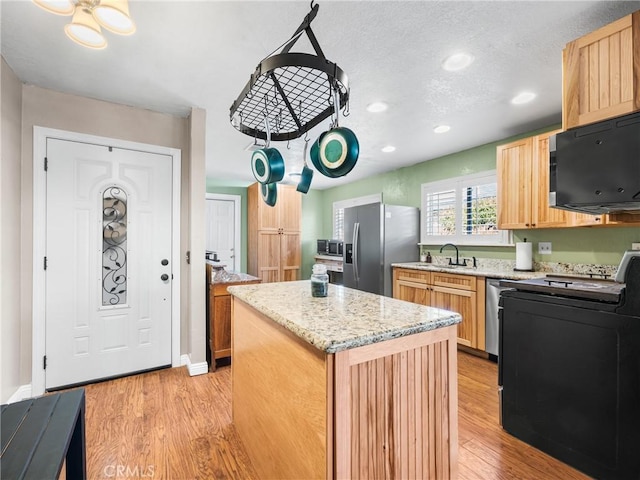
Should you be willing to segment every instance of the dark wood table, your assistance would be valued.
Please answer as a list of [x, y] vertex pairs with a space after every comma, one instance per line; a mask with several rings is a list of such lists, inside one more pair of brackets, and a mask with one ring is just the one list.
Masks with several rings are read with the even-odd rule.
[[0, 476], [4, 480], [33, 479], [42, 480], [59, 478], [63, 464], [66, 458], [66, 478], [70, 480], [86, 479], [85, 428], [84, 422], [85, 410], [85, 396], [84, 389], [77, 389], [66, 392], [54, 394], [1, 406], [1, 416], [0, 429], [1, 433]]

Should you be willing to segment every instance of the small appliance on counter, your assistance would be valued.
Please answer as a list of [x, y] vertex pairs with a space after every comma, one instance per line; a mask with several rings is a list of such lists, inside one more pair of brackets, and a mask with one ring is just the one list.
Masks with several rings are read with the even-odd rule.
[[343, 242], [339, 240], [319, 239], [317, 241], [317, 255], [324, 255], [337, 256], [342, 257], [343, 253]]
[[498, 376], [501, 424], [507, 432], [593, 477], [613, 479], [640, 478], [640, 400], [640, 251], [630, 251], [625, 253], [618, 269], [617, 281], [585, 278], [551, 276], [528, 280], [502, 280], [499, 285], [509, 288], [501, 292], [499, 318], [499, 362]]

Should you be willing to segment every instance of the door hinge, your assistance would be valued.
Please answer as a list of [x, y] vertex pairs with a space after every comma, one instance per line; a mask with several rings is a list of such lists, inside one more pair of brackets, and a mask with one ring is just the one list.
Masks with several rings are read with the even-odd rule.
[[44, 171], [48, 171], [48, 158], [46, 157], [44, 157]]
[[47, 258], [45, 255], [43, 263], [44, 270], [47, 270]]
[[188, 251], [186, 253], [186, 263], [189, 264], [191, 263], [191, 253], [192, 252]]
[[47, 357], [45, 354], [43, 357], [43, 369], [45, 369], [46, 371], [47, 365]]

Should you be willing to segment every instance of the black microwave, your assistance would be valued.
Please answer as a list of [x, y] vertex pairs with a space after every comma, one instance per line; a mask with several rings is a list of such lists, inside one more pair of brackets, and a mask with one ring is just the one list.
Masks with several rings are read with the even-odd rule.
[[339, 240], [333, 240], [317, 239], [317, 254], [321, 255], [342, 256], [343, 254], [343, 242]]

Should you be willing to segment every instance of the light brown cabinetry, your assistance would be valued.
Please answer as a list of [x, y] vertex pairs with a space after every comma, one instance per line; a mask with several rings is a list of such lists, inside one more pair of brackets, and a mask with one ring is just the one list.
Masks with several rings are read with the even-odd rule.
[[567, 214], [562, 210], [549, 207], [548, 199], [549, 185], [549, 137], [561, 130], [558, 130], [522, 139], [497, 147], [498, 217], [498, 229], [509, 229], [548, 228], [567, 226]]
[[266, 205], [262, 199], [259, 184], [255, 183], [248, 188], [248, 273], [260, 278], [264, 282], [273, 282], [298, 280], [301, 262], [301, 197], [294, 186], [278, 185], [278, 195], [276, 205], [272, 207]]
[[260, 283], [260, 279], [223, 283], [210, 283], [211, 275], [211, 264], [206, 264], [206, 274], [208, 294], [208, 332], [209, 346], [211, 354], [210, 370], [214, 372], [217, 359], [223, 358], [231, 356], [231, 296], [227, 289], [228, 287], [236, 285], [246, 285]]
[[445, 309], [459, 313], [462, 317], [462, 322], [457, 325], [457, 340], [459, 344], [478, 349], [485, 350], [485, 311], [484, 307], [485, 295], [485, 286], [484, 277], [436, 272], [432, 272], [398, 268], [394, 268], [393, 297], [398, 299], [433, 307]]
[[637, 11], [569, 43], [563, 51], [563, 129], [568, 129], [640, 110], [640, 11]]

